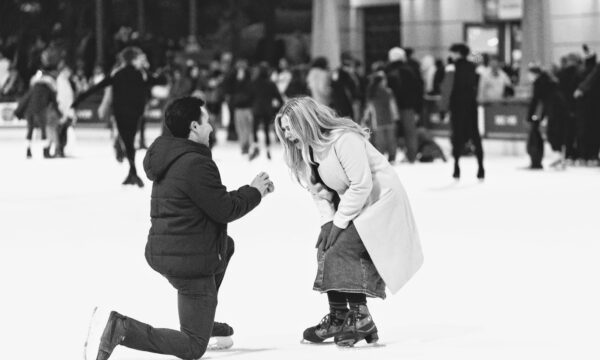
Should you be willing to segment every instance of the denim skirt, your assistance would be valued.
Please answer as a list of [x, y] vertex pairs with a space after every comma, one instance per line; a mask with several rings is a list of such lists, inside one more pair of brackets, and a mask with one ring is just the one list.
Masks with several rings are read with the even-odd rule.
[[377, 297], [385, 300], [385, 284], [374, 265], [353, 223], [350, 223], [349, 226], [340, 233], [334, 245], [324, 252], [319, 247], [317, 256], [318, 264], [317, 276], [315, 280], [313, 289], [320, 292], [335, 291], [355, 293], [361, 293], [371, 297]]

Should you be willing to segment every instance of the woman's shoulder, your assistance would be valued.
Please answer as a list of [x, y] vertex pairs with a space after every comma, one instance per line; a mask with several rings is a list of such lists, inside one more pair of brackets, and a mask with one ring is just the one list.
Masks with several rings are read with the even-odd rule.
[[335, 130], [332, 134], [334, 137], [334, 145], [336, 149], [345, 148], [354, 148], [358, 146], [364, 145], [366, 139], [362, 135], [350, 130]]

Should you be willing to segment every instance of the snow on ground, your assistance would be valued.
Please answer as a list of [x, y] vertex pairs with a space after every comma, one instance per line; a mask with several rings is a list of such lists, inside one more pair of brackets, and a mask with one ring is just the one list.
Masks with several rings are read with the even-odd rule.
[[[426, 264], [398, 295], [368, 302], [381, 336], [379, 346], [342, 350], [333, 345], [300, 345], [303, 328], [316, 324], [327, 311], [326, 297], [311, 291], [316, 268], [314, 245], [318, 231], [317, 214], [309, 196], [290, 179], [277, 147], [270, 163], [264, 156], [251, 163], [241, 157], [237, 145], [222, 142], [213, 153], [229, 189], [250, 182], [259, 171], [268, 171], [277, 188], [255, 211], [230, 226], [230, 233], [236, 241], [236, 252], [220, 293], [217, 320], [229, 322], [236, 330], [234, 348], [229, 351], [206, 353], [208, 359], [463, 359], [600, 359], [598, 344], [600, 337], [600, 275], [599, 168], [574, 168], [567, 171], [532, 172], [521, 169], [528, 161], [526, 157], [487, 156], [487, 180], [483, 183], [476, 182], [474, 158], [463, 160], [463, 180], [457, 183], [450, 179], [451, 163], [399, 165], [395, 167], [410, 196], [423, 243]], [[0, 313], [3, 359], [81, 359], [88, 321], [94, 305], [101, 304], [158, 327], [178, 328], [175, 290], [146, 264], [143, 254], [149, 223], [150, 182], [144, 189], [120, 186], [128, 167], [115, 162], [105, 129], [80, 129], [73, 158], [44, 161], [38, 146], [31, 161], [24, 158], [23, 129], [0, 129], [0, 160], [4, 167], [0, 179], [0, 242], [2, 286]], [[113, 359], [174, 359], [169, 357], [117, 348]], [[140, 171], [143, 152], [137, 153]]]

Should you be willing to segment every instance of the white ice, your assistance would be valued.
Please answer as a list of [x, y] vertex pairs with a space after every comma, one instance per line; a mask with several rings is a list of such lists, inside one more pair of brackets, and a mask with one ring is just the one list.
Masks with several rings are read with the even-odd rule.
[[[521, 169], [529, 162], [525, 156], [502, 156], [487, 142], [487, 179], [482, 184], [475, 180], [476, 165], [473, 158], [463, 160], [463, 179], [458, 183], [451, 181], [451, 163], [399, 165], [395, 167], [410, 196], [424, 248], [425, 265], [397, 295], [368, 302], [380, 335], [380, 346], [340, 350], [334, 345], [300, 345], [303, 328], [316, 324], [327, 311], [326, 297], [311, 290], [316, 268], [314, 245], [318, 231], [317, 214], [309, 196], [290, 179], [278, 147], [270, 163], [263, 155], [253, 163], [241, 157], [237, 145], [221, 142], [213, 153], [225, 183], [230, 189], [250, 182], [259, 171], [268, 171], [277, 187], [253, 213], [230, 225], [230, 234], [236, 241], [236, 252], [219, 296], [217, 319], [235, 327], [235, 345], [230, 351], [206, 353], [206, 359], [420, 359], [424, 360], [555, 359], [600, 360], [600, 170], [596, 168], [571, 168], [564, 172], [552, 171], [532, 172]], [[120, 186], [128, 168], [114, 160], [106, 129], [80, 129], [72, 159], [42, 160], [40, 146], [34, 148], [34, 159], [25, 160], [24, 130], [0, 129], [0, 255], [1, 292], [0, 299], [1, 359], [81, 359], [88, 322], [94, 305], [103, 305], [157, 327], [178, 328], [175, 290], [145, 263], [144, 250], [149, 223], [150, 181], [144, 189]], [[171, 357], [118, 348], [111, 359], [175, 359]], [[137, 153], [140, 172], [144, 152]]]

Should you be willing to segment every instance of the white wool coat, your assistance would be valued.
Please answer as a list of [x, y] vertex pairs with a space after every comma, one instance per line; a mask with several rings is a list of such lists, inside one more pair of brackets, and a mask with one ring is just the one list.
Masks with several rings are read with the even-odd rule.
[[332, 220], [337, 227], [345, 229], [352, 220], [374, 264], [391, 292], [395, 293], [413, 276], [423, 263], [423, 255], [416, 225], [406, 192], [396, 172], [383, 155], [372, 146], [368, 140], [357, 134], [348, 131], [340, 133], [332, 146], [322, 151], [314, 150], [315, 161], [319, 163], [319, 174], [324, 183], [340, 195], [340, 203], [336, 212], [329, 197], [323, 191], [319, 192], [317, 187], [312, 188], [313, 197], [320, 211], [322, 224]]

